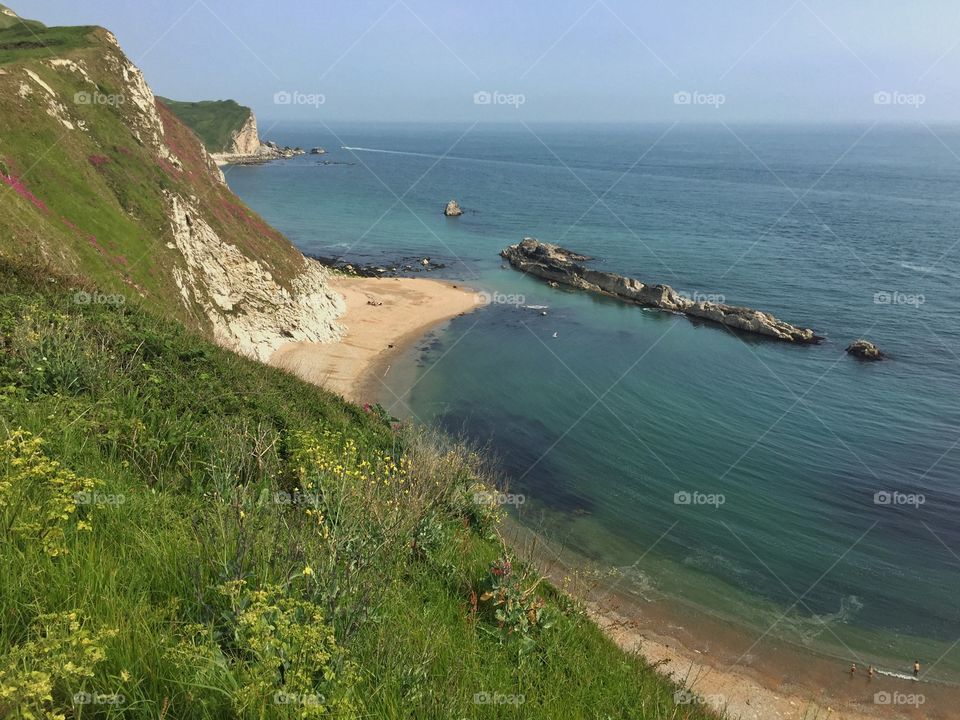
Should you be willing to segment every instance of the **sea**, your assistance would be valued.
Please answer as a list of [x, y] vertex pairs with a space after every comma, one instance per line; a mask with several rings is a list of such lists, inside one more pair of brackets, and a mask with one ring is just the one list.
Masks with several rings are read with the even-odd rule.
[[[433, 332], [398, 360], [377, 398], [393, 415], [439, 426], [486, 449], [499, 461], [513, 518], [603, 573], [611, 592], [667, 611], [679, 626], [707, 617], [747, 638], [761, 638], [845, 666], [854, 661], [908, 677], [919, 658], [922, 682], [957, 685], [960, 675], [960, 127], [916, 124], [789, 125], [350, 124], [261, 122], [263, 136], [283, 144], [326, 148], [325, 154], [225, 170], [230, 188], [306, 253], [399, 269], [401, 274], [450, 280], [479, 292], [485, 305]], [[794, 346], [577, 291], [553, 287], [508, 267], [498, 253], [528, 235], [591, 256], [590, 266], [673, 287], [690, 297], [761, 309], [825, 337], [818, 346]], [[844, 348], [857, 338], [868, 338], [888, 355], [882, 363], [857, 361]], [[454, 198], [465, 214], [449, 219], [441, 211]]]

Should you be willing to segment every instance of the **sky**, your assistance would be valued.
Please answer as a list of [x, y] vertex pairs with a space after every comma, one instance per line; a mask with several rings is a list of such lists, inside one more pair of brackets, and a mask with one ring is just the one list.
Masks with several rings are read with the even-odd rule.
[[736, 122], [960, 122], [960, 2], [949, 0], [409, 0], [3, 0], [21, 15], [53, 25], [98, 24], [114, 31], [128, 56], [141, 67], [156, 94], [183, 100], [232, 98], [253, 108], [261, 120], [383, 121]]

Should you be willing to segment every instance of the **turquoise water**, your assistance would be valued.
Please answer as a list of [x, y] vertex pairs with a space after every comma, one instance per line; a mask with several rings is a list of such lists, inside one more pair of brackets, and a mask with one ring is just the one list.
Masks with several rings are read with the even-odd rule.
[[[287, 126], [274, 127], [267, 135], [285, 144], [327, 147], [327, 166], [312, 155], [264, 166], [228, 168], [227, 181], [239, 195], [307, 252], [371, 263], [425, 255], [448, 266], [437, 274], [489, 291], [524, 296], [525, 304], [547, 306], [549, 313], [498, 303], [456, 320], [407, 359], [418, 375], [413, 389], [396, 387], [392, 410], [486, 441], [501, 458], [512, 492], [526, 495], [520, 518], [592, 560], [624, 569], [621, 586], [643, 598], [676, 598], [761, 633], [782, 617], [770, 634], [832, 655], [890, 666], [922, 658], [931, 680], [956, 681], [960, 667], [960, 576], [960, 292], [960, 128], [908, 126], [780, 127], [744, 126]], [[827, 336], [820, 347], [792, 347], [546, 285], [503, 267], [497, 252], [527, 234], [596, 256], [595, 266], [765, 310]], [[889, 363], [861, 364], [844, 355], [844, 346], [863, 335], [892, 355]], [[876, 504], [881, 490], [924, 495], [923, 504]], [[723, 496], [723, 505], [676, 504], [681, 492]], [[450, 220], [440, 213], [449, 198], [457, 198], [467, 214]]]

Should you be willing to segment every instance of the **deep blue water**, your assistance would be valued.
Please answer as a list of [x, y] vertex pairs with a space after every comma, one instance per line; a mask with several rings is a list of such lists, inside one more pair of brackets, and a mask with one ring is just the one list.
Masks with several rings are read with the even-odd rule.
[[[408, 359], [417, 374], [414, 388], [394, 387], [393, 410], [489, 442], [511, 480], [511, 491], [527, 495], [521, 518], [593, 560], [630, 570], [622, 582], [643, 597], [674, 598], [762, 632], [785, 613], [772, 634], [831, 654], [884, 664], [920, 655], [934, 678], [956, 681], [960, 667], [958, 647], [932, 666], [960, 635], [960, 291], [960, 128], [915, 126], [371, 126], [277, 126], [266, 134], [283, 143], [327, 147], [328, 155], [226, 170], [229, 184], [242, 198], [307, 252], [378, 262], [423, 255], [448, 265], [440, 274], [479, 289], [525, 296], [526, 304], [548, 306], [548, 313], [498, 304], [458, 319]], [[499, 250], [528, 234], [590, 254], [602, 268], [765, 310], [827, 336], [822, 347], [792, 347], [546, 285], [500, 266]], [[844, 346], [865, 335], [891, 355], [889, 362], [863, 365], [844, 355]], [[874, 494], [885, 490], [924, 495], [921, 506], [876, 504]], [[720, 507], [676, 504], [677, 492], [724, 495]], [[440, 213], [447, 199], [457, 198], [467, 214], [451, 220]]]

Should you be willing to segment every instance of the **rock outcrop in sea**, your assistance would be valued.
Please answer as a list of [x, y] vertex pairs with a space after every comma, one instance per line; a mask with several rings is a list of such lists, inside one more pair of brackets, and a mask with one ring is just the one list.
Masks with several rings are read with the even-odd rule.
[[306, 154], [306, 151], [298, 147], [282, 146], [273, 141], [262, 142], [258, 140], [254, 150], [250, 152], [214, 153], [212, 155], [218, 164], [237, 164], [242, 165], [259, 164], [281, 159], [287, 159]]
[[547, 281], [608, 295], [643, 306], [662, 309], [717, 323], [741, 331], [760, 335], [783, 341], [804, 344], [818, 344], [822, 339], [811, 329], [794, 326], [767, 313], [749, 308], [686, 298], [667, 284], [648, 285], [636, 279], [585, 267], [582, 263], [591, 258], [549, 243], [545, 243], [529, 237], [503, 250], [500, 255], [516, 268]]
[[850, 344], [846, 349], [847, 353], [856, 358], [869, 361], [878, 361], [885, 358], [885, 354], [873, 343], [864, 339], [858, 339]]
[[444, 211], [444, 215], [448, 217], [456, 217], [462, 215], [463, 211], [456, 200], [450, 200], [447, 204]]

